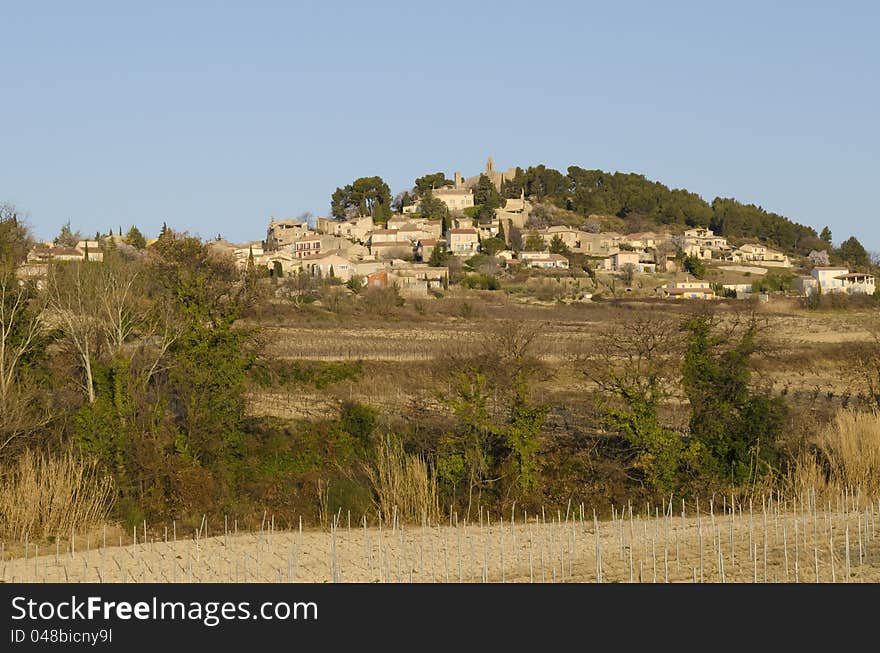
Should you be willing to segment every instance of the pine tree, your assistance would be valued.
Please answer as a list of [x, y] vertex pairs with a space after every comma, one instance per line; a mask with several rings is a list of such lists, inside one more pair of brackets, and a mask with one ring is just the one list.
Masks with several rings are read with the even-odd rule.
[[829, 227], [825, 226], [822, 230], [820, 234], [821, 239], [826, 242], [830, 245], [832, 242], [832, 233]]

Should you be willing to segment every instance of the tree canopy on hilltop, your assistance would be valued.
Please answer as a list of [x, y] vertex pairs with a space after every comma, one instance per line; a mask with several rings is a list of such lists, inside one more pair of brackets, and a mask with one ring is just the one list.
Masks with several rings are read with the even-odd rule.
[[743, 203], [731, 198], [715, 198], [711, 204], [697, 194], [684, 189], [673, 189], [639, 174], [584, 169], [576, 166], [569, 167], [566, 174], [539, 164], [525, 170], [518, 168], [514, 178], [503, 183], [501, 194], [507, 198], [518, 197], [522, 192], [530, 200], [552, 204], [584, 216], [595, 214], [613, 216], [629, 221], [634, 229], [639, 229], [642, 222], [651, 221], [659, 225], [708, 226], [721, 235], [734, 239], [743, 238], [757, 239], [779, 247], [805, 253], [820, 244], [816, 229], [796, 223], [782, 215], [769, 212], [758, 206]]

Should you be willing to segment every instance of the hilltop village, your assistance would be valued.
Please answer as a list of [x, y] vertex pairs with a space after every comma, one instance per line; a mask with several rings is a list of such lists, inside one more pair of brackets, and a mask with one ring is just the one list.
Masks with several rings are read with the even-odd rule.
[[[843, 249], [833, 247], [828, 228], [809, 250], [781, 246], [761, 234], [751, 238], [718, 234], [707, 226], [680, 224], [660, 218], [637, 220], [645, 229], [626, 231], [633, 221], [606, 214], [578, 214], [541, 195], [541, 185], [522, 181], [543, 168], [497, 170], [490, 156], [482, 173], [466, 178], [456, 171], [450, 180], [441, 172], [417, 179], [415, 187], [391, 200], [386, 187], [379, 177], [363, 178], [333, 194], [331, 217], [270, 218], [264, 239], [232, 244], [219, 235], [207, 243], [215, 253], [233, 258], [238, 267], [274, 279], [305, 277], [348, 287], [355, 292], [362, 287], [394, 288], [404, 297], [428, 296], [451, 285], [490, 290], [528, 291], [538, 287], [544, 299], [575, 301], [624, 296], [676, 299], [758, 298], [767, 301], [772, 292], [815, 298], [822, 294], [874, 295], [877, 281], [866, 255], [862, 260], [848, 260]], [[23, 278], [43, 279], [49, 261], [101, 260], [106, 246], [131, 242], [120, 233], [67, 242], [36, 243], [17, 273]], [[547, 281], [557, 281], [555, 291]]]

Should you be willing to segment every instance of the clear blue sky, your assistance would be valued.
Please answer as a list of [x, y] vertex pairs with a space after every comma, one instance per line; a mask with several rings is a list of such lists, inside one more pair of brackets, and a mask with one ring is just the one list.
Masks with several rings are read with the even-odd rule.
[[133, 224], [154, 236], [163, 222], [208, 238], [218, 233], [233, 240], [262, 239], [269, 216], [327, 215], [331, 191], [359, 176], [382, 175], [395, 193], [411, 186], [415, 176], [438, 170], [477, 174], [491, 153], [499, 168], [542, 163], [564, 170], [568, 165], [636, 172], [711, 199], [718, 194], [757, 204], [818, 228], [830, 224], [836, 242], [855, 233], [869, 249], [880, 250], [880, 223], [875, 196], [880, 174], [880, 2], [502, 2], [106, 2], [0, 2], [0, 198], [25, 209], [38, 237], [52, 237], [68, 219], [85, 234]]

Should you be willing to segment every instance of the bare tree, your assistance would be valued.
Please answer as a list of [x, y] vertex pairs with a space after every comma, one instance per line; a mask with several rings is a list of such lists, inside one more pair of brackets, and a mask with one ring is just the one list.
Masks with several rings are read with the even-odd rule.
[[667, 258], [669, 254], [676, 254], [677, 249], [671, 240], [666, 240], [659, 243], [654, 250], [654, 260], [657, 266], [657, 269], [664, 272], [667, 271]]
[[637, 265], [630, 263], [628, 263], [621, 267], [621, 275], [624, 282], [627, 286], [631, 286], [639, 270]]
[[595, 345], [581, 356], [584, 374], [608, 395], [628, 401], [637, 399], [655, 407], [669, 394], [677, 382], [684, 338], [678, 322], [658, 312], [651, 311], [632, 317], [623, 329], [617, 326], [603, 330], [598, 335]]
[[99, 285], [98, 263], [78, 262], [71, 265], [52, 266], [48, 275], [47, 290], [48, 300], [52, 319], [57, 320], [66, 340], [69, 344], [77, 357], [83, 376], [80, 382], [90, 404], [95, 402], [94, 381], [92, 367], [93, 357], [97, 356], [100, 348], [100, 337], [104, 329], [98, 313], [102, 310], [98, 289]]
[[173, 304], [169, 298], [165, 297], [156, 300], [151, 307], [142, 324], [141, 343], [141, 351], [150, 358], [146, 359], [150, 365], [145, 365], [141, 380], [145, 385], [158, 373], [164, 369], [162, 365], [168, 351], [183, 333], [184, 324]]
[[101, 267], [98, 277], [99, 284], [98, 301], [101, 331], [110, 352], [119, 354], [141, 321], [139, 313], [139, 275], [135, 266], [108, 256]]
[[11, 394], [19, 362], [31, 349], [43, 325], [43, 308], [29, 311], [30, 291], [19, 283], [12, 271], [0, 272], [0, 412], [5, 413], [8, 399]]
[[853, 349], [853, 355], [850, 363], [852, 371], [852, 376], [856, 378], [861, 377], [862, 385], [869, 403], [880, 409], [880, 326], [876, 325], [876, 320], [872, 319], [864, 321], [864, 327], [870, 336], [869, 340], [857, 344]]
[[51, 415], [37, 399], [32, 388], [20, 379], [19, 370], [21, 361], [32, 352], [44, 327], [44, 310], [42, 304], [32, 298], [30, 290], [20, 284], [11, 270], [0, 272], [0, 417], [0, 452], [4, 452], [14, 440], [37, 431], [50, 421]]

